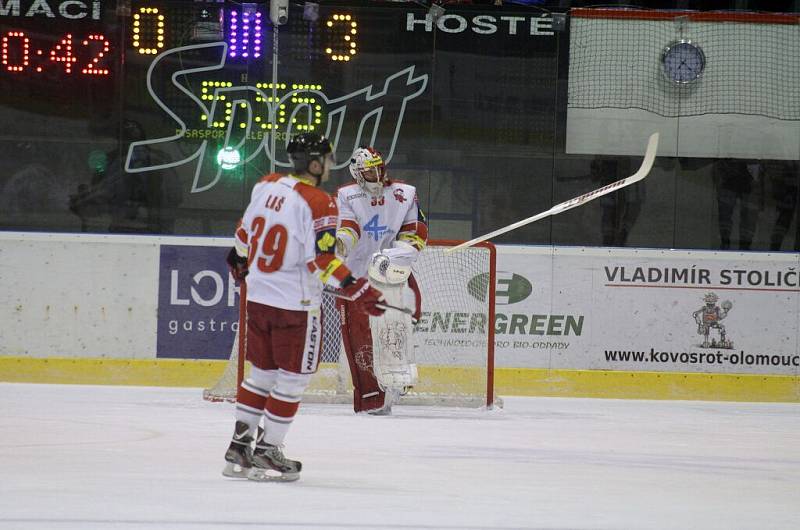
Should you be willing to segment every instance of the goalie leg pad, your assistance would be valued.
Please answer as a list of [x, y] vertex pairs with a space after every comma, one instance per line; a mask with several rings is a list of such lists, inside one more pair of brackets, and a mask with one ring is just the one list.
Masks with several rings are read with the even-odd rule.
[[[398, 394], [415, 385], [418, 381], [418, 372], [415, 360], [415, 355], [411, 340], [413, 329], [412, 317], [407, 314], [397, 311], [386, 311], [381, 317], [370, 317], [370, 327], [372, 331], [374, 359], [373, 363], [375, 376], [382, 390]], [[375, 285], [383, 294], [389, 304], [403, 307], [405, 285], [381, 284]]]
[[342, 322], [342, 337], [350, 369], [354, 390], [353, 406], [355, 412], [367, 412], [371, 410], [379, 409], [384, 406], [385, 394], [381, 389], [374, 375], [373, 368], [372, 336], [369, 326], [369, 319], [367, 315], [354, 309], [353, 302], [338, 300]]

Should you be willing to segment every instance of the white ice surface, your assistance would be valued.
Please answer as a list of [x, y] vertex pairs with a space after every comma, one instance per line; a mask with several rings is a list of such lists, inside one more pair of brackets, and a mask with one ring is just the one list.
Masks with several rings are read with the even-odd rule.
[[303, 461], [303, 475], [297, 483], [259, 483], [222, 478], [223, 456], [233, 429], [232, 405], [202, 402], [199, 389], [0, 384], [0, 529], [231, 529], [235, 528], [342, 529], [450, 529], [595, 528], [800, 529], [800, 405], [525, 398], [505, 397], [506, 410], [489, 412], [458, 409], [400, 407], [392, 417], [355, 416], [347, 405], [302, 405], [287, 439], [286, 455]]

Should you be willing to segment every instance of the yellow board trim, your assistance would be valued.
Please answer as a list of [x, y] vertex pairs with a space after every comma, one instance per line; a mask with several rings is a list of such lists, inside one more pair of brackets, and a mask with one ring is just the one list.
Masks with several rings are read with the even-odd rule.
[[[556, 370], [521, 368], [496, 368], [495, 373], [495, 386], [497, 395], [634, 399], [737, 401], [759, 402], [800, 402], [800, 376], [609, 371], [597, 370]], [[0, 357], [0, 382], [195, 387], [209, 387], [218, 380], [228, 361], [158, 359], [145, 360]], [[453, 380], [474, 379], [465, 375], [475, 369], [442, 366], [438, 367], [421, 367], [421, 379], [432, 386], [452, 384]], [[334, 364], [323, 364], [321, 368], [334, 369]]]
[[44, 358], [0, 357], [0, 382], [40, 383], [57, 384], [87, 384], [149, 386], [201, 387], [212, 385], [223, 373], [227, 361], [181, 360], [149, 360], [66, 358]]
[[587, 370], [509, 369], [496, 369], [495, 380], [499, 395], [530, 395], [556, 397], [575, 397], [629, 399], [730, 401], [757, 402], [800, 402], [800, 376], [702, 373], [681, 373]]

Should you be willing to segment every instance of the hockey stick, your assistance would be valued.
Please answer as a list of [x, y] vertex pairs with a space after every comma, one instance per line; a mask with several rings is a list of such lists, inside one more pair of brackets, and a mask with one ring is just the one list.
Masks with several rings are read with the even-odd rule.
[[[375, 307], [386, 310], [390, 309], [398, 311], [409, 315], [413, 317], [414, 311], [409, 308], [396, 306], [386, 303], [378, 303]], [[342, 299], [348, 301], [353, 301], [352, 297], [347, 296], [340, 293], [332, 289], [324, 288], [323, 292], [336, 298]]]
[[637, 172], [632, 175], [609, 184], [598, 189], [561, 203], [546, 211], [499, 229], [487, 234], [447, 249], [445, 252], [451, 252], [474, 245], [544, 218], [558, 214], [576, 207], [602, 196], [644, 179], [649, 173], [653, 165], [657, 152], [659, 137], [659, 133], [655, 132], [650, 136], [643, 162]]

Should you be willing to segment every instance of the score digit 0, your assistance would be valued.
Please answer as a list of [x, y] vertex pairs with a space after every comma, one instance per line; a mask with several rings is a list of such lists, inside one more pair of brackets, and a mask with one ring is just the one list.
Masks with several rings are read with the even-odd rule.
[[[164, 48], [165, 32], [165, 16], [159, 13], [159, 9], [154, 7], [140, 7], [138, 13], [133, 14], [133, 32], [132, 43], [134, 48], [141, 54], [157, 54], [159, 49]], [[155, 17], [155, 31], [151, 28], [143, 28], [144, 18], [152, 18]], [[141, 44], [146, 34], [152, 40], [155, 36], [155, 42], [151, 47]]]
[[349, 61], [357, 52], [356, 36], [357, 34], [357, 23], [350, 14], [333, 14], [330, 19], [326, 22], [327, 27], [331, 29], [331, 39], [335, 37], [344, 41], [344, 45], [343, 49], [335, 49], [328, 47], [325, 51], [332, 61]]
[[[11, 31], [2, 36], [2, 44], [0, 48], [2, 51], [2, 64], [9, 72], [21, 72], [29, 65], [30, 55], [30, 39], [26, 36], [24, 32], [18, 31]], [[12, 39], [16, 39], [21, 50], [21, 56], [14, 65], [10, 59], [10, 55], [9, 51]]]

